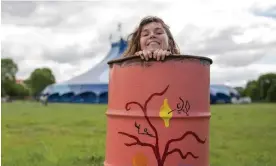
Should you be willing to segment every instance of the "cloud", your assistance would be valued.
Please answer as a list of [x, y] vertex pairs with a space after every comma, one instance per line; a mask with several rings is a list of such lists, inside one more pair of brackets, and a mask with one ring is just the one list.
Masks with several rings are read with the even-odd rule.
[[[50, 27], [54, 27], [58, 26], [64, 22], [69, 21], [71, 20], [66, 20], [72, 15], [76, 14], [88, 5], [89, 2], [70, 2], [46, 1], [30, 1], [26, 2], [20, 1], [4, 1], [2, 4], [2, 24], [14, 24], [18, 26], [27, 26]], [[96, 5], [97, 1], [93, 4]]]
[[245, 67], [234, 67], [222, 68], [215, 64], [211, 65], [211, 82], [215, 84], [220, 84], [225, 83], [232, 86], [243, 86], [248, 82], [246, 81], [256, 79], [262, 74], [264, 74], [272, 71], [276, 72], [276, 68], [275, 63], [273, 64], [262, 64], [256, 63], [258, 64], [252, 64]]
[[125, 38], [138, 24], [141, 18], [147, 15], [154, 15], [162, 17], [169, 26], [183, 54], [188, 54], [211, 57], [214, 61], [211, 72], [212, 83], [225, 83], [230, 81], [233, 85], [242, 84], [248, 79], [253, 79], [263, 71], [276, 71], [271, 65], [276, 63], [275, 57], [276, 53], [276, 22], [273, 18], [275, 3], [271, 0], [253, 2], [249, 0], [238, 1], [227, 1], [211, 0], [205, 1], [201, 0], [189, 1], [134, 1], [80, 1], [46, 1], [12, 2], [2, 1], [2, 20], [1, 35], [2, 47], [2, 57], [12, 57], [19, 65], [18, 77], [25, 78], [37, 67], [47, 66], [52, 68], [58, 81], [63, 81], [87, 71], [104, 57], [110, 49], [109, 35], [115, 31], [118, 23], [122, 22], [122, 34]]
[[35, 11], [36, 7], [36, 2], [29, 1], [25, 2], [19, 1], [20, 2], [12, 1], [3, 1], [1, 4], [1, 12], [3, 17], [13, 16], [16, 17], [27, 17], [29, 16]]
[[180, 33], [181, 35], [177, 36], [177, 41], [183, 46], [182, 50], [184, 54], [194, 54], [204, 56], [211, 56], [216, 59], [214, 62], [221, 66], [225, 67], [230, 66], [246, 66], [259, 61], [264, 57], [276, 54], [276, 48], [274, 47], [276, 44], [276, 23], [271, 23], [270, 25], [264, 26], [261, 24], [253, 24], [247, 27], [242, 27], [234, 26], [219, 30], [213, 30], [212, 28], [208, 28], [204, 29], [194, 25], [186, 25]]
[[265, 17], [274, 19], [275, 21], [276, 17], [276, 4], [272, 5], [274, 6], [267, 6], [263, 7], [262, 5], [262, 7], [256, 6], [252, 7], [251, 11], [253, 11], [251, 12], [257, 16]]

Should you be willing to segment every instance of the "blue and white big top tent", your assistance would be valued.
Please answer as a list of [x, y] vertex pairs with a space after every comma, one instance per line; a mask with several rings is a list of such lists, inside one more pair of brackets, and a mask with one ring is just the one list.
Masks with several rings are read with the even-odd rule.
[[102, 61], [86, 72], [67, 81], [60, 83], [53, 84], [48, 86], [43, 90], [42, 95], [48, 94], [48, 102], [54, 102], [77, 103], [107, 103], [108, 99], [108, 85], [109, 67], [107, 62], [113, 59], [120, 58], [127, 46], [127, 42], [121, 37], [120, 28], [120, 23], [118, 27], [118, 32], [111, 35], [111, 47], [108, 53]]

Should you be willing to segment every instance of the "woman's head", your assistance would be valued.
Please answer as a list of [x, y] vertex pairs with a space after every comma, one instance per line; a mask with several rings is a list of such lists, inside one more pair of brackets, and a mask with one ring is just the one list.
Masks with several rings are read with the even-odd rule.
[[167, 50], [171, 51], [172, 54], [179, 54], [179, 50], [169, 29], [169, 26], [165, 24], [163, 20], [157, 17], [151, 16], [149, 16], [142, 19], [137, 29], [129, 36], [128, 41], [128, 47], [126, 51], [124, 52], [123, 56], [130, 56], [134, 55], [137, 51], [146, 50], [155, 51], [153, 50], [160, 49]]

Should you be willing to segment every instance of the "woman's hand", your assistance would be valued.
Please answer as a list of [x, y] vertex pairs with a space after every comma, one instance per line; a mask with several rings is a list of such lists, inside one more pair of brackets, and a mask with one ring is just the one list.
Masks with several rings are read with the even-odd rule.
[[152, 51], [146, 50], [142, 50], [144, 51], [139, 51], [135, 53], [136, 56], [140, 56], [142, 60], [143, 59], [144, 59], [148, 61], [149, 59], [153, 57]]
[[170, 54], [172, 53], [166, 50], [158, 49], [154, 51], [153, 54], [153, 58], [156, 58], [158, 60], [156, 61], [163, 60], [164, 60], [166, 56], [172, 55]]
[[172, 55], [171, 54], [171, 52], [166, 50], [158, 49], [154, 51], [145, 50], [136, 52], [135, 54], [136, 56], [140, 56], [142, 60], [143, 59], [148, 60], [151, 58], [155, 58], [158, 62], [160, 60], [164, 60], [166, 56]]

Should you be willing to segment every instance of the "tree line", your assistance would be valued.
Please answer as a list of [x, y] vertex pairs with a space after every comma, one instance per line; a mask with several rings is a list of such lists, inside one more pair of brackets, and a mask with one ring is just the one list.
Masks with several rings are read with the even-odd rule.
[[[5, 96], [9, 96], [17, 98], [24, 98], [28, 96], [36, 96], [40, 94], [42, 90], [44, 90], [47, 86], [56, 82], [55, 77], [51, 69], [47, 68], [38, 68], [31, 72], [30, 76], [25, 80], [21, 83], [16, 83], [16, 74], [18, 71], [18, 67], [16, 63], [12, 59], [8, 58], [1, 58], [1, 97]], [[254, 80], [249, 80], [245, 87], [234, 87], [238, 90], [242, 97], [246, 96], [250, 97], [252, 101], [259, 102], [276, 102], [276, 73], [265, 73], [267, 74], [260, 75], [258, 79]]]
[[276, 102], [276, 73], [267, 73], [261, 75], [255, 80], [249, 80], [244, 88], [242, 87], [236, 87], [236, 88], [242, 97], [246, 96], [250, 97], [253, 102]]
[[17, 82], [16, 75], [19, 69], [18, 70], [18, 65], [10, 58], [2, 58], [1, 61], [1, 97], [7, 96], [18, 99], [22, 99], [31, 96], [38, 96], [43, 90], [47, 86], [56, 82], [55, 77], [51, 69], [47, 68], [38, 68], [31, 72], [30, 76], [25, 80], [21, 82]]

